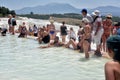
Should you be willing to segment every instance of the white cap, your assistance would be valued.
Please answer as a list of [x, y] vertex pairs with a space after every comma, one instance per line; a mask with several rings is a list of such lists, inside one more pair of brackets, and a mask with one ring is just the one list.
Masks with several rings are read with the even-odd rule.
[[96, 16], [95, 12], [91, 12], [93, 13], [91, 14], [92, 16]]
[[95, 16], [99, 16], [100, 15], [100, 11], [99, 10], [95, 10], [94, 13], [97, 15]]

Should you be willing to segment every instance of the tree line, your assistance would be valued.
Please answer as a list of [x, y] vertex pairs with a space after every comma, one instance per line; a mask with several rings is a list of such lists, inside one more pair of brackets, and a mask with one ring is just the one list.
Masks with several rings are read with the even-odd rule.
[[8, 15], [9, 14], [15, 15], [16, 14], [14, 10], [9, 10], [8, 8], [1, 6], [0, 7], [0, 17], [4, 17]]
[[[48, 20], [50, 16], [58, 18], [70, 18], [77, 19], [81, 20], [82, 19], [82, 15], [81, 14], [73, 13], [57, 14], [35, 14], [32, 12], [29, 14], [23, 14], [18, 16], [31, 18], [38, 19], [43, 19]], [[112, 20], [115, 22], [116, 22], [120, 21], [120, 17], [116, 16], [113, 16]], [[104, 19], [107, 17], [103, 16], [101, 17]]]

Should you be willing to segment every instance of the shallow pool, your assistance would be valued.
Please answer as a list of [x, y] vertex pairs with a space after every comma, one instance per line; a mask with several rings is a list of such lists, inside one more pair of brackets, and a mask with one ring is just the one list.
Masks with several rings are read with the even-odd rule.
[[96, 58], [92, 56], [91, 56], [90, 60], [88, 60], [84, 59], [84, 55], [83, 53], [79, 53], [75, 51], [63, 48], [55, 48], [41, 49], [37, 48], [40, 46], [37, 41], [36, 41], [32, 39], [25, 39], [17, 38], [17, 36], [8, 35], [5, 37], [1, 37], [0, 35], [0, 80], [105, 80], [104, 77], [104, 63], [109, 60], [101, 58]]

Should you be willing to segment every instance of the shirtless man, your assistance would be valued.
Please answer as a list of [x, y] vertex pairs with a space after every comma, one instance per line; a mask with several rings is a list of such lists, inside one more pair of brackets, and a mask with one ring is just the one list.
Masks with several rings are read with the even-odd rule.
[[109, 54], [109, 55], [113, 60], [106, 63], [105, 66], [105, 74], [106, 80], [120, 80], [120, 36], [110, 36], [112, 37], [108, 38], [107, 43]]

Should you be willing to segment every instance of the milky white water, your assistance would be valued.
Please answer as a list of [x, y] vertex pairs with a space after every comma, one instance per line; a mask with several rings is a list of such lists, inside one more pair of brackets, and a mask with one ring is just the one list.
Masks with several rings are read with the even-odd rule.
[[64, 48], [57, 48], [53, 47], [53, 48], [42, 49], [38, 48], [40, 45], [38, 42], [33, 39], [25, 39], [17, 38], [17, 36], [15, 36], [7, 34], [7, 36], [5, 37], [1, 37], [0, 35], [0, 80], [105, 80], [104, 75], [104, 64], [109, 60], [102, 58], [97, 58], [93, 56], [91, 56], [89, 60], [84, 59], [84, 54], [79, 52]]

